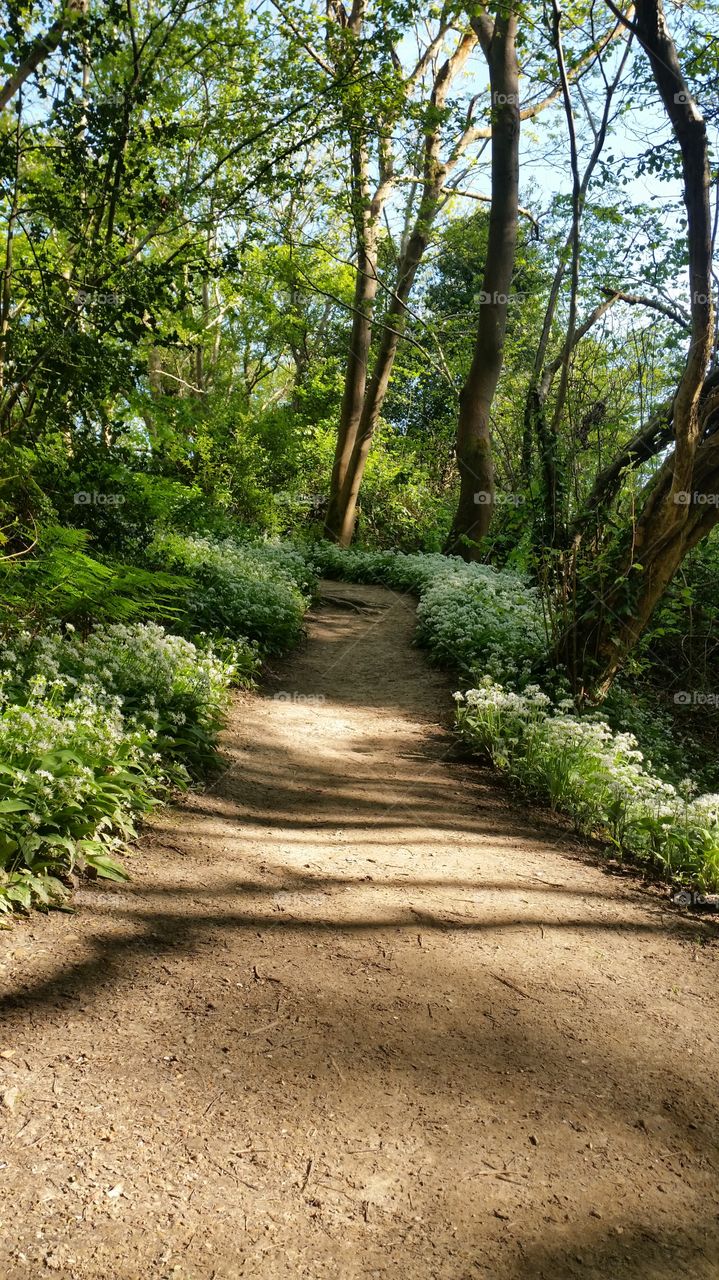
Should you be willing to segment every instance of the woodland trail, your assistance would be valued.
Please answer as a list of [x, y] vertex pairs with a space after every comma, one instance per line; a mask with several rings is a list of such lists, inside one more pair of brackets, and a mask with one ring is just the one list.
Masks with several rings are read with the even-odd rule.
[[4, 1280], [53, 1274], [78, 1280], [232, 1280], [236, 1277], [424, 1280], [707, 1279], [719, 1276], [717, 951], [708, 931], [627, 879], [609, 876], [561, 827], [525, 808], [490, 774], [453, 757], [447, 681], [411, 645], [414, 603], [385, 589], [325, 583], [326, 600], [310, 614], [308, 643], [274, 670], [260, 695], [241, 695], [224, 739], [226, 769], [211, 788], [155, 815], [144, 835], [130, 885], [83, 888], [75, 916], [35, 917], [0, 936], [0, 1274]]

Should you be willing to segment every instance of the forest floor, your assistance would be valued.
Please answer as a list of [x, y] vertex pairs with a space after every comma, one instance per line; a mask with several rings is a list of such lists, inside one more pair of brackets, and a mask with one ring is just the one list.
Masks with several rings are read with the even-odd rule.
[[80, 889], [75, 915], [36, 916], [0, 936], [0, 1275], [4, 1280], [53, 1274], [78, 1280], [232, 1280], [236, 1277], [425, 1280], [671, 1279], [719, 1277], [719, 1041], [716, 939], [710, 925], [683, 916], [661, 895], [608, 872], [563, 826], [521, 804], [497, 777], [456, 756], [450, 729], [450, 683], [411, 646], [414, 602], [384, 589], [325, 583], [302, 649], [275, 667], [260, 694], [239, 696], [224, 741], [224, 771], [210, 788], [156, 814], [144, 832], [130, 885]]

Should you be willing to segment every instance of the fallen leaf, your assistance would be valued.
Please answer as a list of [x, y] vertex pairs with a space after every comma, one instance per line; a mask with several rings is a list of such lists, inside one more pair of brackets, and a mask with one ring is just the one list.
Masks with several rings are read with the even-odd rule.
[[18, 1088], [14, 1086], [3, 1092], [1, 1100], [4, 1107], [8, 1110], [14, 1110], [18, 1098], [19, 1092]]

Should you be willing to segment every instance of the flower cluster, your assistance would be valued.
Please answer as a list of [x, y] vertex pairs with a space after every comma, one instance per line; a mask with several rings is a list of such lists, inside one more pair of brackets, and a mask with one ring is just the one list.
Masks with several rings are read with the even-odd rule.
[[574, 715], [566, 703], [555, 707], [536, 686], [528, 686], [521, 695], [503, 688], [487, 677], [477, 687], [456, 695], [458, 728], [464, 740], [514, 777], [528, 793], [571, 816], [580, 830], [607, 838], [618, 853], [647, 864], [666, 877], [694, 883], [707, 892], [719, 889], [719, 795], [693, 797], [691, 781], [677, 787], [654, 776], [633, 734], [615, 732], [599, 717]]
[[443, 665], [453, 665], [468, 674], [480, 670], [511, 681], [520, 687], [531, 678], [532, 665], [547, 644], [540, 624], [541, 612], [535, 593], [518, 574], [496, 571], [489, 567], [456, 561], [446, 568], [446, 560], [444, 570], [434, 574], [431, 584], [422, 592], [418, 607], [418, 638]]
[[185, 602], [185, 613], [191, 629], [256, 640], [265, 653], [277, 653], [291, 647], [299, 637], [313, 582], [304, 555], [292, 545], [275, 542], [244, 543], [233, 539], [217, 540], [168, 534], [157, 538], [150, 549], [150, 556], [157, 565], [188, 576], [193, 584]]
[[29, 645], [21, 640], [17, 647], [23, 654], [26, 673], [61, 678], [68, 686], [92, 691], [102, 700], [105, 695], [118, 696], [125, 718], [141, 723], [161, 737], [164, 755], [190, 756], [190, 763], [201, 765], [204, 759], [194, 760], [184, 734], [180, 735], [180, 750], [173, 749], [172, 735], [187, 727], [203, 734], [210, 749], [227, 702], [228, 686], [238, 676], [235, 662], [222, 660], [209, 645], [204, 650], [186, 638], [170, 633], [156, 623], [113, 624], [93, 632], [85, 641], [73, 634], [56, 632], [43, 635]]
[[120, 699], [97, 686], [79, 689], [61, 677], [32, 677], [22, 703], [10, 699], [15, 690], [15, 674], [5, 670], [0, 677], [0, 912], [16, 905], [29, 906], [33, 899], [45, 904], [64, 895], [63, 882], [77, 864], [91, 866], [100, 874], [118, 878], [123, 875], [112, 854], [134, 832], [132, 816], [150, 807], [160, 777], [154, 730], [125, 720]]
[[21, 632], [3, 654], [0, 675], [0, 911], [54, 900], [63, 895], [68, 876], [77, 867], [92, 867], [97, 874], [114, 878], [125, 877], [115, 855], [134, 834], [134, 817], [150, 808], [171, 782], [182, 784], [210, 763], [231, 683], [237, 678], [236, 665], [216, 654], [208, 643], [201, 647], [152, 623], [110, 625], [81, 640], [70, 627], [35, 637]]

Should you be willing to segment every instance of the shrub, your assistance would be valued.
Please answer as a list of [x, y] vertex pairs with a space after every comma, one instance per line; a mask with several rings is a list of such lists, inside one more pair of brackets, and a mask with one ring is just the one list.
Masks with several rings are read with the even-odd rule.
[[8, 673], [3, 672], [0, 695], [0, 912], [35, 901], [45, 905], [64, 897], [63, 881], [75, 867], [91, 866], [98, 874], [122, 879], [123, 874], [112, 855], [134, 834], [133, 816], [150, 808], [156, 791], [158, 757], [154, 751], [154, 735], [151, 729], [129, 725], [122, 715], [120, 699], [102, 695], [98, 689], [73, 692], [63, 679], [33, 678], [23, 703], [10, 702], [5, 692]]
[[269, 543], [242, 543], [232, 539], [217, 540], [168, 534], [157, 538], [150, 549], [150, 557], [157, 563], [192, 578], [192, 586], [184, 601], [184, 624], [192, 631], [198, 630], [254, 640], [266, 654], [286, 651], [298, 640], [313, 580], [304, 557], [292, 544]]
[[[109, 626], [82, 640], [72, 630], [33, 637], [26, 632], [16, 638], [15, 650], [5, 650], [3, 662], [14, 665], [0, 677], [0, 910], [55, 901], [63, 894], [63, 882], [76, 867], [91, 867], [98, 875], [125, 878], [115, 856], [135, 833], [134, 818], [151, 807], [171, 782], [182, 785], [211, 762], [231, 682], [248, 675], [207, 647], [203, 649], [153, 623]], [[250, 649], [235, 646], [243, 662], [257, 659]]]
[[545, 639], [541, 624], [541, 612], [537, 595], [517, 573], [497, 571], [486, 566], [455, 561], [453, 566], [436, 573], [430, 584], [422, 591], [418, 608], [418, 638], [442, 665], [458, 667], [462, 672], [489, 671], [520, 686], [530, 681], [533, 667], [545, 649]]
[[632, 734], [616, 733], [598, 716], [577, 717], [566, 703], [552, 709], [548, 698], [535, 685], [518, 694], [504, 689], [487, 677], [478, 687], [456, 695], [458, 729], [465, 742], [515, 778], [529, 794], [570, 815], [581, 832], [607, 838], [618, 854], [647, 865], [665, 878], [697, 885], [703, 891], [714, 892], [719, 889], [719, 795], [705, 795], [691, 800], [692, 784], [688, 780], [679, 788], [654, 776]]
[[28, 637], [16, 647], [28, 674], [41, 673], [49, 678], [61, 676], [69, 687], [91, 688], [119, 698], [124, 717], [150, 728], [157, 737], [158, 749], [166, 759], [185, 760], [195, 771], [207, 767], [213, 756], [214, 744], [226, 705], [228, 683], [248, 683], [258, 666], [256, 654], [247, 641], [233, 644], [230, 652], [221, 660], [210, 646], [203, 648], [185, 638], [169, 633], [156, 623], [117, 624], [96, 630], [84, 641], [72, 632], [47, 634], [32, 641]]

